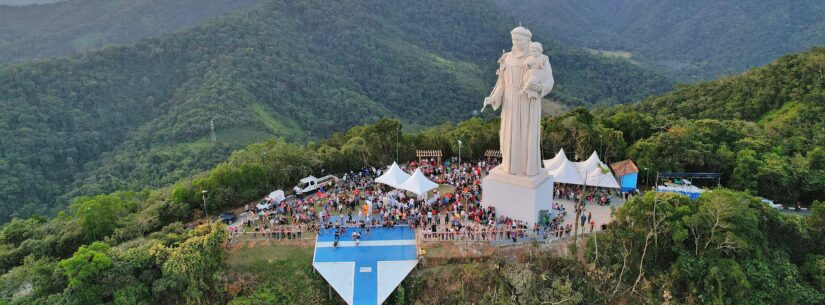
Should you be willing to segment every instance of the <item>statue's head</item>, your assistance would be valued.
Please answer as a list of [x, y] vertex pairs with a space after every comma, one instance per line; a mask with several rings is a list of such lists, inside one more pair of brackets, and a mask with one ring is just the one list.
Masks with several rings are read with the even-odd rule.
[[514, 50], [523, 51], [527, 51], [531, 40], [532, 33], [527, 29], [521, 26], [519, 26], [512, 30], [511, 33], [512, 41]]

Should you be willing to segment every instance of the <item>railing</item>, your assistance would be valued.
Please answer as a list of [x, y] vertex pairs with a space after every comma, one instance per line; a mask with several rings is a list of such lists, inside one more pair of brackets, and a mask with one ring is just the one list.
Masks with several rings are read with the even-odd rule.
[[519, 229], [517, 230], [498, 230], [463, 232], [433, 232], [429, 230], [418, 231], [423, 242], [440, 242], [444, 241], [451, 242], [489, 242], [501, 240], [511, 240], [515, 237], [516, 240], [523, 240], [528, 238], [540, 241], [545, 241], [566, 238], [572, 236], [570, 231], [562, 229], [547, 231], [541, 231], [537, 234], [534, 230]]
[[242, 232], [244, 231], [237, 231], [230, 234], [232, 235], [230, 240], [234, 241], [249, 240], [301, 240], [310, 238], [315, 239], [315, 232], [308, 230], [293, 228], [294, 229], [274, 230], [270, 230], [269, 232], [261, 231], [256, 232], [252, 231]]

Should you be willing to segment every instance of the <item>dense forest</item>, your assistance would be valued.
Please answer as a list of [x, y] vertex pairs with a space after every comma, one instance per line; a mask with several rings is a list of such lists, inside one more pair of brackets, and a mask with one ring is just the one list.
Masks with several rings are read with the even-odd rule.
[[[273, 189], [288, 189], [304, 176], [321, 172], [338, 173], [415, 158], [415, 149], [439, 149], [447, 156], [455, 156], [459, 139], [463, 159], [480, 159], [486, 149], [497, 147], [499, 122], [492, 114], [473, 115], [493, 81], [497, 50], [509, 48], [508, 33], [515, 21], [487, 2], [426, 0], [407, 3], [344, 1], [272, 1], [182, 32], [62, 58], [0, 67], [0, 221], [0, 304], [342, 304], [311, 266], [312, 253], [302, 247], [277, 247], [279, 252], [241, 260], [226, 246], [227, 226], [202, 221], [204, 205], [210, 215], [259, 199]], [[692, 201], [682, 195], [648, 192], [616, 209], [606, 231], [588, 236], [569, 258], [527, 249], [522, 255], [424, 261], [390, 297], [386, 304], [824, 304], [825, 296], [825, 48], [813, 48], [733, 77], [678, 87], [671, 92], [647, 98], [670, 87], [666, 80], [625, 60], [614, 60], [554, 43], [544, 31], [535, 30], [535, 40], [545, 42], [558, 85], [551, 98], [575, 106], [602, 106], [595, 110], [580, 107], [542, 121], [542, 154], [546, 160], [563, 147], [573, 159], [596, 151], [607, 163], [631, 157], [643, 171], [701, 171], [724, 173], [720, 186]], [[811, 211], [809, 216], [783, 214], [761, 202], [759, 195], [791, 207], [797, 202]], [[608, 106], [629, 101], [640, 101], [630, 105]], [[651, 185], [645, 174], [639, 185]]]
[[640, 103], [617, 107], [604, 111], [604, 125], [621, 131], [630, 146], [627, 154], [641, 166], [664, 171], [704, 171], [724, 173], [731, 186], [770, 198], [792, 207], [800, 199], [803, 203], [822, 198], [825, 191], [825, 96], [825, 48], [815, 48], [801, 53], [782, 57], [767, 66], [751, 70], [741, 75], [679, 88], [667, 94], [646, 99]]
[[690, 1], [668, 0], [604, 0], [588, 1], [566, 0], [494, 0], [502, 9], [510, 12], [535, 28], [540, 28], [553, 38], [569, 45], [601, 50], [630, 52], [631, 59], [663, 73], [673, 79], [688, 82], [711, 79], [726, 75], [735, 74], [753, 67], [764, 65], [782, 55], [798, 52], [814, 46], [825, 46], [825, 10], [820, 0], [798, 0], [784, 1], [698, 0]]
[[[580, 157], [595, 149], [607, 161], [630, 157], [651, 170], [717, 170], [726, 174], [722, 188], [705, 193], [695, 201], [676, 194], [650, 193], [635, 198], [617, 210], [607, 232], [590, 236], [576, 259], [529, 252], [527, 256], [435, 261], [414, 272], [390, 298], [390, 304], [466, 303], [493, 304], [541, 304], [545, 302], [568, 302], [572, 304], [821, 304], [825, 299], [825, 202], [821, 202], [825, 180], [825, 151], [819, 138], [803, 143], [805, 150], [795, 148], [786, 132], [805, 132], [822, 125], [822, 106], [816, 98], [802, 111], [791, 113], [785, 108], [822, 93], [820, 70], [825, 49], [812, 49], [734, 78], [682, 87], [671, 93], [635, 104], [593, 112], [581, 108], [543, 120], [543, 154], [548, 157], [560, 148]], [[0, 302], [11, 304], [163, 304], [208, 303], [255, 304], [264, 299], [276, 304], [340, 304], [340, 300], [325, 292], [324, 280], [310, 270], [311, 253], [296, 247], [278, 259], [248, 258], [246, 263], [231, 262], [225, 243], [226, 229], [222, 224], [203, 224], [191, 230], [182, 224], [202, 216], [201, 190], [210, 190], [205, 203], [208, 211], [223, 211], [261, 197], [270, 190], [294, 185], [301, 177], [323, 171], [337, 173], [414, 158], [415, 148], [441, 149], [447, 156], [455, 155], [457, 140], [463, 140], [462, 156], [475, 160], [497, 143], [498, 121], [475, 117], [456, 124], [442, 124], [416, 132], [405, 132], [399, 120], [383, 119], [301, 145], [276, 138], [246, 146], [210, 170], [180, 180], [163, 188], [74, 197], [69, 209], [48, 220], [39, 216], [13, 219], [0, 230]], [[676, 105], [698, 99], [713, 100], [720, 93], [731, 103], [744, 105], [764, 100], [745, 84], [774, 82], [795, 75], [798, 80], [767, 88], [765, 93], [785, 100], [762, 108], [763, 114], [746, 120], [737, 116], [705, 118], [698, 109], [690, 118], [668, 118], [669, 112], [655, 107], [663, 98]], [[773, 198], [788, 206], [795, 198], [811, 209], [811, 216], [785, 215], [762, 203], [753, 193]], [[737, 92], [750, 98], [741, 100], [730, 98]], [[707, 107], [725, 107], [722, 101]]]
[[[825, 201], [825, 149], [820, 134], [805, 141], [793, 141], [794, 134], [823, 131], [822, 87], [825, 49], [814, 49], [779, 59], [772, 64], [733, 78], [682, 87], [671, 93], [634, 104], [592, 112], [582, 108], [543, 121], [543, 154], [549, 157], [560, 148], [580, 157], [595, 149], [607, 162], [629, 157], [650, 170], [696, 170], [725, 172], [722, 188], [707, 192], [695, 202], [676, 194], [648, 193], [633, 199], [618, 210], [606, 233], [591, 236], [579, 260], [538, 254], [512, 259], [495, 258], [441, 262], [413, 273], [389, 301], [398, 304], [436, 303], [531, 304], [566, 301], [575, 304], [650, 303], [661, 304], [821, 304], [825, 299]], [[470, 159], [481, 158], [485, 150], [498, 144], [498, 121], [475, 117], [456, 124], [442, 124], [416, 132], [405, 132], [399, 120], [383, 119], [301, 145], [276, 138], [246, 146], [210, 170], [179, 180], [168, 187], [73, 198], [69, 209], [52, 218], [16, 218], [0, 229], [0, 301], [12, 304], [162, 304], [207, 303], [256, 304], [257, 300], [279, 300], [289, 305], [299, 300], [319, 304], [340, 304], [324, 291], [323, 279], [311, 272], [310, 255], [299, 250], [280, 259], [227, 268], [224, 226], [204, 224], [191, 231], [181, 224], [202, 216], [201, 190], [207, 189], [206, 208], [211, 211], [226, 210], [259, 198], [272, 189], [291, 187], [303, 176], [324, 171], [337, 173], [414, 158], [416, 148], [440, 149], [448, 156], [455, 155], [457, 140], [463, 140], [462, 155]], [[698, 99], [707, 107], [730, 107], [725, 104], [762, 109], [746, 118], [734, 113], [709, 118], [701, 108], [674, 118], [671, 113]], [[811, 209], [811, 216], [785, 215], [762, 203], [754, 194], [772, 198], [787, 206], [798, 200]], [[259, 280], [234, 282], [236, 272], [252, 273]], [[758, 93], [748, 83], [777, 84]], [[444, 276], [465, 285], [444, 285]], [[768, 100], [772, 103], [761, 108], [750, 104]], [[676, 107], [660, 106], [663, 100]]]
[[[310, 265], [311, 253], [300, 248], [278, 248], [288, 253], [275, 260], [262, 256], [246, 264], [228, 263], [224, 224], [203, 224], [192, 230], [181, 224], [202, 216], [201, 190], [209, 189], [205, 207], [212, 212], [229, 209], [263, 196], [271, 189], [291, 186], [303, 176], [325, 170], [336, 173], [371, 166], [385, 165], [394, 160], [397, 148], [400, 160], [413, 159], [416, 147], [438, 148], [453, 156], [458, 138], [465, 142], [461, 154], [467, 158], [481, 158], [485, 149], [497, 143], [497, 121], [473, 118], [454, 125], [445, 124], [414, 133], [401, 132], [401, 121], [383, 119], [375, 124], [359, 126], [317, 142], [296, 144], [274, 139], [247, 146], [214, 168], [161, 189], [115, 192], [110, 194], [76, 197], [68, 210], [51, 219], [39, 217], [13, 220], [0, 229], [0, 302], [11, 304], [182, 304], [200, 303], [259, 304], [263, 299], [275, 304], [342, 304], [337, 298], [325, 292], [327, 287]], [[414, 272], [390, 298], [389, 304], [467, 304], [541, 304], [549, 301], [576, 304], [652, 303], [659, 304], [820, 304], [825, 298], [825, 247], [825, 202], [813, 202], [811, 216], [784, 215], [744, 192], [720, 189], [705, 193], [695, 203], [680, 195], [651, 193], [633, 199], [617, 211], [606, 233], [590, 236], [582, 261], [537, 253], [515, 258], [499, 257], [433, 262]], [[602, 119], [581, 108], [562, 117], [545, 119], [544, 138], [567, 131], [577, 136], [562, 144], [572, 151], [600, 147], [599, 139], [615, 135], [622, 142], [622, 132], [603, 126]], [[620, 147], [606, 149], [605, 158], [616, 158], [623, 153]]]
[[[142, 38], [153, 37], [183, 29], [224, 14], [253, 6], [258, 0], [167, 0], [153, 1], [131, 0], [73, 0], [69, 1], [41, 0], [0, 0], [0, 64], [66, 55], [81, 51], [100, 48], [110, 44], [132, 43]], [[50, 3], [51, 4], [4, 7], [3, 4], [34, 4]]]
[[[429, 125], [471, 117], [494, 82], [495, 63], [501, 51], [510, 47], [509, 32], [516, 22], [486, 1], [422, 1], [398, 4], [351, 1], [272, 1], [185, 31], [143, 41], [131, 46], [112, 46], [67, 57], [0, 67], [0, 175], [6, 180], [0, 187], [1, 221], [33, 214], [55, 215], [75, 196], [108, 193], [116, 190], [163, 186], [214, 166], [243, 145], [273, 137], [294, 141], [316, 140], [355, 125], [373, 122], [384, 116], [399, 117], [411, 126]], [[547, 41], [537, 30], [535, 40], [544, 42], [552, 61], [557, 84], [551, 98], [572, 105], [610, 104], [633, 101], [671, 88], [669, 82], [626, 61], [596, 56]], [[210, 138], [214, 124], [215, 142]]]

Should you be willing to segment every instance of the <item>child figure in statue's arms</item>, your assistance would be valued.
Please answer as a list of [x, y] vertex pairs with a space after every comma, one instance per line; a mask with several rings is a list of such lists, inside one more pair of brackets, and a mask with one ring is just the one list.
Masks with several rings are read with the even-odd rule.
[[524, 76], [523, 81], [524, 86], [523, 87], [522, 92], [527, 95], [532, 99], [538, 98], [541, 93], [530, 89], [532, 83], [533, 84], [542, 85], [542, 80], [538, 78], [543, 75], [542, 70], [546, 68], [546, 64], [549, 63], [549, 57], [543, 54], [543, 48], [540, 42], [530, 42], [529, 51], [530, 54], [525, 63], [528, 67], [528, 69]]

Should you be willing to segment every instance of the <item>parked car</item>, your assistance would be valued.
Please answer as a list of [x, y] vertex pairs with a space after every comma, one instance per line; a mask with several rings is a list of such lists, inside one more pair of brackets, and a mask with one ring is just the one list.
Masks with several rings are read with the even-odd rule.
[[319, 178], [313, 176], [309, 176], [301, 179], [298, 185], [293, 188], [294, 195], [302, 196], [318, 190], [323, 187], [331, 185], [339, 179], [333, 175], [328, 175], [323, 177]]
[[237, 217], [234, 213], [230, 212], [226, 213], [224, 213], [219, 216], [219, 219], [223, 222], [229, 225], [230, 224], [232, 224], [237, 218]]
[[760, 197], [760, 200], [764, 203], [776, 209], [781, 209], [785, 208], [780, 204], [777, 204], [773, 201], [769, 199]]

